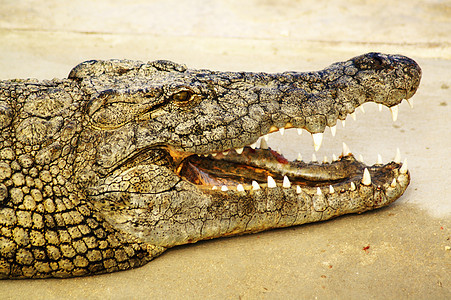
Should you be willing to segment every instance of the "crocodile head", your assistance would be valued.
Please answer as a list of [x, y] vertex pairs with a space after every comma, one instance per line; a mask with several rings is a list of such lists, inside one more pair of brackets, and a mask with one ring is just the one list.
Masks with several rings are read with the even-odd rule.
[[[291, 128], [304, 129], [312, 134], [316, 149], [320, 146], [324, 129], [329, 126], [333, 132], [338, 119], [343, 120], [363, 103], [371, 101], [391, 108], [396, 115], [396, 105], [414, 94], [420, 82], [421, 70], [415, 61], [403, 56], [368, 53], [343, 62], [336, 63], [321, 71], [304, 73], [290, 72], [276, 74], [235, 72], [217, 72], [206, 70], [191, 70], [182, 65], [166, 61], [157, 61], [145, 64], [132, 61], [91, 61], [83, 63], [73, 69], [69, 77], [78, 81], [91, 98], [85, 109], [89, 125], [85, 135], [96, 136], [95, 142], [87, 138], [87, 143], [96, 145], [95, 164], [79, 168], [75, 173], [81, 181], [85, 180], [94, 198], [108, 199], [108, 207], [116, 206], [118, 202], [126, 203], [127, 209], [156, 205], [153, 196], [178, 191], [180, 199], [196, 198], [199, 203], [215, 201], [222, 202], [232, 198], [247, 199], [251, 202], [260, 197], [270, 199], [277, 196], [286, 202], [295, 201], [300, 197], [322, 197], [326, 204], [323, 209], [317, 200], [316, 209], [326, 217], [325, 208], [330, 207], [329, 217], [348, 212], [360, 212], [386, 205], [400, 197], [409, 183], [409, 174], [397, 158], [392, 162], [370, 166], [356, 160], [350, 152], [344, 149], [343, 155], [329, 163], [290, 161], [267, 147], [264, 138], [270, 133]], [[123, 209], [120, 214], [109, 210], [112, 221], [141, 236], [153, 236], [149, 239], [156, 244], [155, 233], [142, 234], [150, 228], [148, 222], [149, 216], [140, 218], [135, 215], [125, 220]], [[188, 241], [183, 239], [161, 243], [166, 246]], [[180, 190], [187, 190], [195, 196], [180, 197]], [[248, 230], [253, 231], [264, 229], [264, 224]], [[200, 239], [189, 237], [189, 241]]]

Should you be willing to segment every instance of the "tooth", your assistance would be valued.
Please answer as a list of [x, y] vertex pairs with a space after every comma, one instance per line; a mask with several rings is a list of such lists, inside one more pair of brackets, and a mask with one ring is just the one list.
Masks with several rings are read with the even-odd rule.
[[365, 112], [363, 105], [359, 106], [359, 107], [362, 112], [362, 113], [366, 113]]
[[257, 146], [257, 141], [249, 146], [252, 147], [250, 148], [255, 149]]
[[242, 153], [244, 149], [245, 148], [237, 148], [234, 150], [238, 153], [236, 154], [242, 154]]
[[279, 130], [279, 128], [273, 125], [271, 125], [269, 132], [271, 133]]
[[351, 182], [350, 186], [350, 190], [352, 191], [356, 190], [356, 186], [355, 186], [354, 182]]
[[365, 168], [364, 171], [362, 180], [362, 184], [367, 185], [371, 185], [371, 177], [369, 172], [367, 168]]
[[359, 159], [358, 160], [363, 163], [364, 161], [363, 157], [360, 153], [359, 155]]
[[348, 146], [343, 142], [343, 153], [342, 151], [343, 156], [347, 156], [347, 155], [351, 154], [351, 152]]
[[221, 153], [225, 156], [228, 155], [229, 151], [225, 151]]
[[397, 184], [396, 178], [394, 178], [390, 185], [392, 188], [395, 188]]
[[265, 138], [264, 138], [260, 140], [260, 149], [264, 149], [264, 150], [268, 149], [268, 147], [267, 142]]
[[332, 159], [333, 161], [337, 161], [337, 156], [334, 154], [332, 154]]
[[217, 186], [213, 186], [212, 189], [213, 190], [217, 190], [219, 188]]
[[356, 121], [356, 115], [355, 111], [350, 114], [353, 120]]
[[243, 185], [242, 184], [238, 184], [237, 187], [237, 191], [240, 192], [244, 192], [245, 191]]
[[272, 177], [270, 176], [267, 177], [268, 188], [276, 188], [276, 183]]
[[407, 99], [406, 100], [408, 103], [411, 109], [413, 109], [413, 102], [412, 102]]
[[269, 134], [267, 134], [263, 136], [263, 138], [267, 143], [269, 140]]
[[380, 154], [378, 154], [377, 158], [377, 162], [375, 163], [379, 164], [382, 164], [382, 158]]
[[323, 137], [323, 133], [314, 133], [316, 134], [312, 134], [313, 141], [314, 143], [314, 147], [315, 151], [318, 151], [321, 145]]
[[398, 106], [392, 106], [394, 107], [390, 107], [391, 112], [393, 121], [395, 122], [397, 120], [398, 114]]
[[378, 104], [378, 109], [380, 113], [382, 110], [382, 106], [383, 108], [382, 104]]
[[407, 165], [407, 157], [404, 161], [402, 166], [399, 171], [404, 174], [407, 173], [408, 170]]
[[215, 157], [216, 157], [218, 153], [212, 153], [212, 156]]
[[298, 153], [297, 161], [298, 159], [298, 161], [302, 161], [302, 157], [301, 153]]
[[286, 188], [290, 188], [291, 186], [291, 184], [287, 176], [284, 176], [283, 181], [283, 187]]
[[401, 159], [401, 156], [399, 148], [397, 148], [396, 154], [394, 160], [395, 163], [400, 163]]
[[299, 194], [302, 192], [301, 188], [298, 184], [296, 187], [296, 193]]
[[310, 161], [314, 162], [317, 162], [317, 158], [314, 152], [312, 155], [312, 160]]
[[324, 156], [323, 163], [328, 163], [328, 159], [327, 156]]
[[297, 131], [298, 135], [302, 135], [303, 130], [301, 129], [303, 128], [297, 128]]
[[285, 132], [285, 128], [281, 127], [280, 129], [279, 127], [279, 131], [282, 136], [283, 136]]
[[221, 188], [221, 191], [225, 191], [223, 192], [228, 191], [228, 187], [225, 185], [224, 184]]
[[332, 185], [330, 185], [329, 188], [329, 193], [332, 194], [334, 193], [334, 189]]
[[331, 127], [330, 128], [332, 136], [335, 136], [336, 134], [336, 125], [335, 125]]
[[345, 120], [341, 120], [342, 126], [344, 129], [345, 125]]
[[255, 181], [252, 181], [252, 186], [253, 190], [259, 190], [260, 188], [259, 184]]
[[322, 192], [320, 188], [318, 186], [317, 188], [317, 195], [320, 195], [318, 196], [322, 195]]

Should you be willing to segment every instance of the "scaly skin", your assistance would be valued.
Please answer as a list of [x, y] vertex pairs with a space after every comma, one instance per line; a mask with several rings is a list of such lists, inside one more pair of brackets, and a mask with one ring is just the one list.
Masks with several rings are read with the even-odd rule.
[[[391, 107], [412, 96], [419, 85], [421, 70], [414, 61], [402, 56], [370, 53], [331, 66], [321, 71], [305, 73], [288, 72], [277, 74], [193, 70], [165, 60], [146, 63], [123, 60], [85, 62], [74, 68], [67, 79], [47, 81], [27, 80], [0, 81], [0, 278], [70, 277], [110, 272], [141, 266], [170, 247], [205, 239], [247, 233], [329, 219], [347, 213], [359, 213], [389, 204], [402, 195], [410, 180], [408, 171], [398, 162], [366, 166], [345, 153], [339, 160], [329, 163], [289, 162], [273, 150], [246, 148], [262, 136], [279, 128], [303, 128], [312, 133], [319, 133], [354, 111], [362, 103], [372, 101]], [[362, 178], [366, 167], [371, 177]], [[292, 180], [282, 185], [283, 175]]]

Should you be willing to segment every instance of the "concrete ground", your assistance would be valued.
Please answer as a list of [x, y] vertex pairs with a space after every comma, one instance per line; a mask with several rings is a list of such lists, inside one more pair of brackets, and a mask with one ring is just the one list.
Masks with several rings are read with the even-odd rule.
[[[371, 51], [403, 54], [414, 58], [423, 68], [422, 84], [413, 99], [414, 110], [402, 103], [398, 121], [392, 123], [388, 108], [378, 113], [376, 104], [365, 104], [366, 115], [357, 110], [357, 121], [348, 119], [344, 130], [339, 125], [337, 137], [333, 138], [328, 133], [318, 156], [340, 153], [342, 140], [346, 142], [354, 153], [363, 155], [367, 163], [374, 163], [379, 152], [385, 161], [392, 159], [398, 146], [404, 158], [408, 157], [412, 178], [411, 185], [401, 199], [389, 207], [365, 214], [345, 216], [331, 221], [238, 237], [213, 240], [175, 248], [141, 268], [112, 274], [74, 279], [0, 281], [0, 299], [76, 299], [207, 298], [254, 299], [258, 298], [309, 299], [451, 299], [451, 251], [445, 249], [451, 245], [451, 167], [451, 116], [451, 1], [436, 0], [368, 1], [360, 0], [343, 1], [308, 0], [224, 1], [133, 0], [122, 3], [118, 1], [0, 0], [0, 79], [35, 77], [41, 79], [67, 76], [71, 68], [80, 62], [90, 59], [124, 58], [143, 60], [167, 59], [182, 63], [192, 68], [277, 72], [289, 70], [316, 70], [338, 61]], [[299, 151], [308, 158], [313, 151], [311, 138], [305, 135], [299, 138], [288, 131], [284, 137], [276, 137], [269, 142], [271, 147], [280, 147], [287, 157], [294, 158]]]

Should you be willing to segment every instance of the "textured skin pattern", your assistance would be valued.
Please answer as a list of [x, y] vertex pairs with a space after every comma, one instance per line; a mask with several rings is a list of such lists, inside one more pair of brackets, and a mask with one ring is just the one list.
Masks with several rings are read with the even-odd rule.
[[[333, 65], [319, 72], [274, 74], [193, 70], [168, 61], [142, 62], [122, 60], [84, 62], [74, 68], [67, 79], [47, 81], [27, 80], [0, 81], [0, 278], [25, 278], [68, 277], [111, 272], [141, 266], [170, 247], [200, 240], [324, 220], [347, 213], [361, 212], [389, 204], [402, 195], [409, 182], [409, 173], [401, 170], [401, 164], [395, 162], [369, 167], [373, 181], [370, 185], [361, 183], [364, 166], [347, 155], [330, 167], [347, 165], [355, 172], [339, 181], [306, 185], [301, 188], [278, 186], [274, 188], [261, 184], [261, 189], [251, 188], [251, 178], [244, 183], [245, 192], [234, 188], [224, 191], [191, 183], [177, 173], [181, 161], [192, 154], [210, 154], [251, 145], [274, 126], [303, 128], [313, 133], [323, 132], [326, 126], [333, 126], [365, 101], [373, 101], [391, 107], [412, 96], [418, 87], [422, 71], [415, 62], [405, 57], [370, 53]], [[294, 170], [304, 168], [313, 174], [333, 173], [327, 166], [290, 163], [271, 167], [278, 173], [288, 174], [285, 170], [289, 164]], [[245, 148], [245, 156], [231, 155], [229, 161], [253, 156], [251, 149]]]

